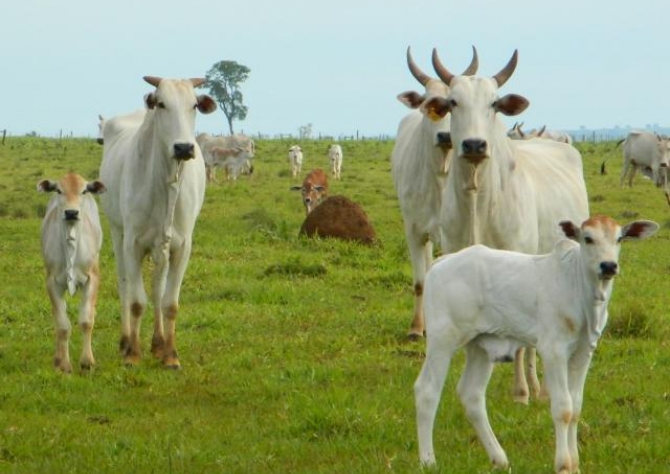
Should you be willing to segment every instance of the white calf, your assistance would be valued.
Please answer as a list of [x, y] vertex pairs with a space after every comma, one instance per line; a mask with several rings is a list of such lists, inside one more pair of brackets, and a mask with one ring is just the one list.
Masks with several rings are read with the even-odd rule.
[[331, 144], [328, 150], [328, 154], [330, 159], [331, 167], [332, 174], [334, 179], [341, 179], [341, 172], [343, 157], [342, 147], [338, 144]]
[[550, 254], [538, 255], [492, 249], [478, 244], [437, 260], [427, 275], [424, 297], [427, 338], [426, 360], [415, 384], [415, 395], [420, 459], [423, 464], [435, 464], [432, 439], [433, 425], [443, 385], [454, 353], [462, 346], [466, 348], [466, 366], [457, 388], [462, 404], [494, 466], [507, 468], [509, 463], [491, 428], [486, 411], [485, 391], [495, 362], [512, 360], [516, 350], [525, 345], [536, 346], [544, 364], [546, 384], [550, 397], [556, 444], [555, 471], [562, 474], [578, 472], [577, 425], [581, 410], [584, 385], [592, 354], [607, 321], [607, 307], [613, 288], [613, 279], [619, 272], [618, 258], [622, 239], [644, 239], [658, 230], [658, 224], [650, 221], [636, 221], [622, 227], [609, 217], [597, 216], [588, 219], [579, 227], [570, 221], [561, 222], [562, 231], [571, 239], [558, 242]]
[[70, 373], [72, 369], [69, 354], [69, 338], [71, 331], [71, 324], [67, 315], [64, 293], [67, 289], [73, 296], [78, 287], [82, 288], [82, 295], [79, 313], [79, 322], [83, 335], [83, 346], [79, 366], [86, 371], [95, 364], [91, 344], [91, 339], [95, 316], [95, 307], [100, 278], [98, 264], [99, 254], [102, 243], [102, 234], [97, 205], [91, 194], [104, 193], [105, 187], [100, 181], [86, 182], [79, 174], [69, 173], [57, 181], [43, 180], [36, 185], [39, 192], [56, 192], [49, 202], [42, 224], [41, 233], [42, 254], [46, 270], [46, 287], [50, 298], [56, 330], [56, 345], [54, 362], [55, 368]]
[[291, 169], [292, 177], [296, 177], [300, 175], [303, 161], [303, 153], [301, 147], [298, 145], [294, 145], [289, 148], [288, 155], [289, 162]]

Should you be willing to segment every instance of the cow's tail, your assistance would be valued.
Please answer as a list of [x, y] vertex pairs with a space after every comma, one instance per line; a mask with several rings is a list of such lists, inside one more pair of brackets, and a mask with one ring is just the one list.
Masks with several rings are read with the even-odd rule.
[[[607, 174], [606, 168], [606, 164], [607, 160], [609, 157], [608, 157], [602, 162], [600, 170], [600, 174], [603, 175]], [[617, 148], [626, 140], [625, 138], [620, 140], [616, 143], [615, 148]]]
[[606, 162], [608, 158], [605, 158], [602, 163], [600, 169], [600, 174], [603, 175], [607, 174], [606, 169]]

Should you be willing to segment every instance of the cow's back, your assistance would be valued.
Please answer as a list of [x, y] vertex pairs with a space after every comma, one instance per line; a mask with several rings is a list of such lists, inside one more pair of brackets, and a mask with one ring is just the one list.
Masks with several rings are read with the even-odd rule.
[[564, 143], [539, 139], [533, 139], [525, 141], [514, 141], [513, 145], [516, 149], [517, 162], [519, 174], [526, 179], [535, 201], [538, 226], [538, 247], [536, 253], [547, 253], [551, 251], [556, 241], [564, 238], [558, 223], [564, 220], [570, 220], [574, 222], [582, 222], [589, 217], [588, 197], [583, 172], [583, 163], [579, 151], [572, 146]]

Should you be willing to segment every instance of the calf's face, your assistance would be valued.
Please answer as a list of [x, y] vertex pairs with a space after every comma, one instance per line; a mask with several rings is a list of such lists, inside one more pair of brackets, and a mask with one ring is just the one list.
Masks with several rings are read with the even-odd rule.
[[40, 181], [37, 186], [38, 191], [43, 192], [53, 192], [57, 193], [57, 199], [58, 213], [66, 222], [71, 223], [77, 222], [80, 218], [81, 205], [83, 196], [88, 193], [97, 194], [104, 192], [106, 189], [103, 183], [99, 181], [87, 182], [84, 178], [77, 174], [73, 173], [68, 173], [57, 181], [47, 180]]
[[619, 262], [620, 245], [623, 240], [642, 240], [652, 235], [660, 228], [657, 223], [645, 220], [634, 221], [622, 227], [610, 217], [604, 216], [595, 216], [588, 219], [578, 226], [568, 220], [559, 223], [567, 237], [576, 241], [580, 244], [583, 260], [592, 274], [599, 280], [612, 280], [619, 272]]

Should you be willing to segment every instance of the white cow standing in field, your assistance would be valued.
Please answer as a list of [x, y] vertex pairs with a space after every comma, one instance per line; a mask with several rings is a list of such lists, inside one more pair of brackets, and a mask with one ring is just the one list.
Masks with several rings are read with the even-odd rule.
[[[474, 244], [483, 244], [493, 248], [536, 254], [549, 252], [560, 236], [556, 223], [564, 220], [583, 222], [589, 215], [587, 195], [581, 156], [573, 146], [548, 140], [512, 140], [506, 136], [506, 128], [497, 113], [513, 116], [522, 112], [530, 104], [524, 97], [514, 94], [499, 97], [498, 90], [513, 74], [517, 61], [516, 50], [506, 66], [493, 77], [455, 76], [443, 66], [434, 49], [433, 63], [438, 76], [452, 88], [447, 98], [435, 98], [432, 105], [437, 109], [451, 112], [451, 137], [454, 151], [445, 188], [440, 222], [443, 230], [443, 249], [445, 253], [452, 253]], [[523, 348], [516, 357], [514, 397], [518, 402], [528, 403], [529, 389], [523, 369]], [[529, 358], [528, 376], [534, 394], [538, 395], [540, 386], [535, 367], [535, 351], [531, 348]]]
[[82, 294], [79, 312], [79, 323], [83, 336], [82, 350], [79, 362], [81, 369], [89, 371], [95, 364], [91, 343], [95, 317], [95, 309], [100, 278], [99, 265], [99, 256], [103, 237], [97, 205], [92, 195], [105, 192], [105, 186], [99, 181], [88, 182], [78, 174], [68, 173], [58, 181], [46, 180], [40, 181], [37, 186], [38, 191], [56, 193], [49, 201], [41, 229], [41, 239], [42, 253], [46, 271], [46, 287], [50, 298], [56, 331], [56, 339], [54, 365], [57, 369], [68, 373], [72, 371], [69, 353], [69, 340], [71, 332], [71, 324], [68, 317], [64, 295], [67, 290], [72, 295], [81, 287]]
[[578, 438], [577, 431], [582, 406], [584, 385], [591, 358], [608, 318], [607, 308], [613, 289], [613, 279], [619, 272], [618, 260], [621, 240], [642, 239], [655, 233], [659, 225], [650, 221], [636, 221], [622, 227], [609, 217], [596, 215], [579, 226], [568, 220], [559, 223], [569, 240], [559, 241], [550, 254], [536, 255], [493, 249], [477, 245], [446, 256], [435, 262], [426, 276], [425, 311], [427, 334], [426, 359], [415, 386], [419, 452], [422, 464], [431, 465], [435, 463], [432, 433], [441, 393], [453, 356], [459, 348], [465, 347], [466, 355], [465, 369], [457, 386], [457, 391], [466, 413], [495, 468], [508, 469], [509, 462], [489, 423], [486, 407], [486, 390], [495, 362], [511, 360], [518, 348], [527, 345], [536, 346], [545, 367], [545, 379], [551, 401], [551, 413], [554, 423], [556, 448], [554, 466], [556, 472], [562, 474], [579, 472]]
[[330, 144], [328, 151], [328, 155], [330, 160], [331, 166], [331, 171], [334, 179], [341, 179], [341, 171], [343, 159], [343, 155], [342, 148], [339, 144]]
[[142, 281], [142, 262], [145, 256], [150, 255], [154, 266], [151, 282], [154, 317], [154, 329], [151, 348], [153, 354], [161, 358], [166, 367], [179, 368], [180, 364], [176, 348], [175, 331], [181, 285], [191, 252], [193, 230], [204, 199], [205, 189], [205, 168], [202, 156], [194, 135], [196, 109], [205, 114], [216, 110], [216, 103], [208, 95], [196, 95], [194, 88], [204, 83], [204, 79], [163, 79], [146, 75], [143, 79], [156, 89], [145, 96], [146, 111], [141, 123], [131, 122], [108, 135], [106, 125], [104, 139], [105, 143], [100, 175], [109, 191], [100, 199], [109, 221], [117, 264], [118, 284], [122, 308], [120, 349], [127, 365], [137, 365], [140, 359], [140, 323], [148, 300]]
[[222, 168], [226, 174], [227, 179], [234, 181], [243, 173], [252, 173], [253, 169], [252, 160], [255, 155], [255, 144], [252, 139], [242, 134], [238, 134], [227, 136], [212, 136], [206, 133], [202, 133], [196, 136], [196, 140], [199, 145], [205, 162], [207, 182], [216, 181], [215, 173], [217, 168]]
[[670, 165], [670, 153], [668, 149], [670, 141], [653, 133], [641, 131], [634, 131], [629, 133], [627, 137], [623, 142], [623, 163], [620, 180], [621, 187], [627, 181], [628, 186], [632, 187], [634, 177], [638, 168], [642, 170], [643, 174], [649, 176], [657, 187], [663, 187], [668, 203], [670, 203], [670, 187], [668, 181], [668, 169]]
[[[413, 91], [408, 91], [398, 95], [398, 100], [413, 111], [402, 119], [399, 125], [391, 158], [392, 173], [404, 224], [406, 240], [409, 250], [413, 274], [414, 308], [412, 323], [409, 332], [409, 338], [423, 338], [424, 330], [422, 297], [425, 272], [433, 259], [433, 246], [440, 243], [440, 229], [438, 220], [442, 201], [442, 195], [451, 156], [451, 141], [449, 131], [449, 118], [445, 111], [438, 111], [430, 105], [432, 99], [439, 97], [444, 98], [449, 94], [449, 87], [438, 79], [428, 76], [414, 63], [409, 46], [407, 52], [407, 65], [414, 78], [426, 88], [423, 94]], [[473, 59], [464, 74], [474, 74], [478, 66], [477, 50], [473, 48]]]
[[294, 178], [300, 175], [303, 161], [303, 153], [301, 147], [298, 145], [292, 145], [288, 151], [288, 158], [291, 170], [292, 176]]

